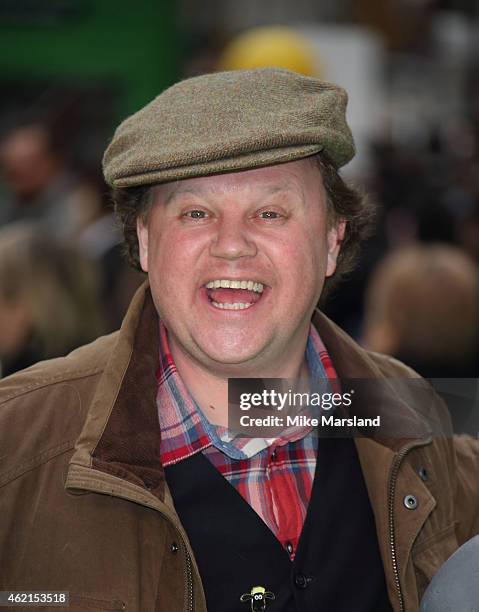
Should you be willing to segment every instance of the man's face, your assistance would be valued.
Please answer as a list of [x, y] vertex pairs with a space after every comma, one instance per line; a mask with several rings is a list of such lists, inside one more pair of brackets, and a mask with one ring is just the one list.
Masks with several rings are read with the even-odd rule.
[[309, 159], [294, 162], [252, 170], [183, 180], [158, 186], [153, 193], [153, 204], [146, 221], [138, 221], [141, 266], [148, 273], [155, 306], [168, 330], [173, 353], [178, 350], [209, 371], [234, 375], [265, 375], [293, 353], [304, 350], [312, 313], [321, 293], [325, 277], [333, 274], [345, 223], [328, 228], [326, 198], [319, 171]]

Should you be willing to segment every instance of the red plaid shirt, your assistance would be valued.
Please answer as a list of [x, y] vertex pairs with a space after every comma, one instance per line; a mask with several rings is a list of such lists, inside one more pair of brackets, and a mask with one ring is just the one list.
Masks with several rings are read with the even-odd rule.
[[[166, 328], [160, 322], [160, 364], [157, 374], [158, 387], [157, 404], [161, 430], [160, 458], [164, 467], [173, 464], [201, 451], [257, 513], [280, 541], [293, 560], [306, 514], [316, 467], [317, 447], [317, 437], [311, 428], [297, 428], [287, 436], [272, 440], [237, 438], [227, 441], [227, 430], [210, 425], [183, 383], [170, 353]], [[306, 354], [310, 370], [314, 375], [332, 380], [337, 377], [326, 350], [312, 324]]]

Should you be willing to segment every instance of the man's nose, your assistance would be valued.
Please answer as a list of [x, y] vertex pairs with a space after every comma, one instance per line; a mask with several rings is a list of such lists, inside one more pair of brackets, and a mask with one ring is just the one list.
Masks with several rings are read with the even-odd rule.
[[210, 253], [212, 256], [231, 260], [243, 257], [251, 257], [255, 256], [257, 252], [257, 248], [253, 238], [242, 220], [233, 217], [229, 219], [222, 219], [217, 227], [216, 232], [211, 244]]

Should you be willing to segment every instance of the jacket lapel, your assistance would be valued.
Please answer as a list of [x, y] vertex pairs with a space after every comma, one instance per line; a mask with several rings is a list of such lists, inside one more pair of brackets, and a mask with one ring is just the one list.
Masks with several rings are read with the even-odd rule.
[[75, 452], [70, 463], [71, 469], [75, 466], [94, 470], [99, 474], [108, 474], [141, 488], [163, 501], [165, 497], [165, 480], [159, 452], [161, 435], [156, 408], [156, 374], [159, 362], [158, 347], [158, 319], [150, 292], [145, 284], [139, 289], [132, 302], [119, 333], [117, 343], [106, 366], [91, 404], [85, 424], [76, 443]]

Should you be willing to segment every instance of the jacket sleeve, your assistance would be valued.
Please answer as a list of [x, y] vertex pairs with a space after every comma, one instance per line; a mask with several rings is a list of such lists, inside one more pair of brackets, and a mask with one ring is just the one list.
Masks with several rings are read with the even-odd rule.
[[454, 444], [456, 464], [456, 487], [455, 494], [456, 532], [459, 545], [479, 534], [479, 440], [468, 436], [454, 436]]

